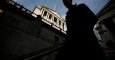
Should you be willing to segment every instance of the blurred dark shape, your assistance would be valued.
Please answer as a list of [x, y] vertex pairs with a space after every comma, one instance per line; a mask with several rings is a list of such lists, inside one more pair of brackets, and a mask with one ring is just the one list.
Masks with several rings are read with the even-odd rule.
[[106, 45], [108, 46], [106, 47], [113, 48], [114, 46], [114, 45], [112, 41], [110, 39], [109, 41], [107, 41]]
[[[67, 16], [66, 15], [67, 30], [68, 28], [67, 33], [67, 39], [63, 45], [62, 49], [61, 49], [56, 58], [56, 60], [85, 60], [83, 59], [88, 60], [106, 60], [104, 53], [99, 44], [97, 39], [94, 34], [93, 29], [94, 26], [97, 20], [98, 20], [94, 13], [84, 4], [80, 4], [76, 6], [77, 5], [72, 5], [72, 1], [71, 4], [69, 1], [63, 0], [64, 4], [68, 9]], [[71, 5], [68, 5], [69, 4]]]

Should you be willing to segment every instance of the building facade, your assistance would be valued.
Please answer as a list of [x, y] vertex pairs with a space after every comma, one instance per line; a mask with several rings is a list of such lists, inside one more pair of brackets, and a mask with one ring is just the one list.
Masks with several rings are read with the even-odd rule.
[[102, 40], [101, 41], [101, 42], [103, 46], [103, 48], [115, 48], [115, 1], [114, 0], [110, 0], [110, 2], [97, 14], [98, 18], [98, 21], [96, 25], [97, 25], [96, 28], [98, 31], [100, 35]]
[[[66, 39], [66, 34], [63, 27], [63, 23], [65, 24], [65, 22], [60, 22], [61, 25], [62, 23], [62, 28], [60, 24], [60, 29], [55, 28], [55, 25], [58, 20], [57, 21], [54, 17], [55, 22], [51, 23], [53, 25], [51, 25], [44, 21], [48, 21], [41, 15], [39, 15], [33, 16], [33, 12], [32, 12], [25, 8], [21, 5], [20, 5], [15, 2], [8, 0], [4, 1], [0, 1], [0, 51], [0, 60], [32, 60], [30, 59], [37, 60], [35, 59], [44, 60], [53, 60], [57, 53], [58, 49], [60, 49], [62, 45], [62, 44]], [[56, 22], [55, 23], [55, 24], [52, 23]], [[55, 17], [57, 17], [56, 15]], [[58, 17], [57, 19], [59, 19]], [[57, 24], [56, 26], [58, 26]], [[45, 12], [44, 13], [45, 15]]]
[[41, 20], [50, 25], [53, 25], [53, 27], [59, 30], [64, 33], [66, 33], [66, 31], [67, 29], [65, 20], [55, 11], [49, 8], [44, 6], [40, 7], [41, 6], [36, 6], [33, 12], [35, 14], [31, 14], [35, 17], [38, 17], [35, 15], [42, 15], [40, 16], [44, 19]]

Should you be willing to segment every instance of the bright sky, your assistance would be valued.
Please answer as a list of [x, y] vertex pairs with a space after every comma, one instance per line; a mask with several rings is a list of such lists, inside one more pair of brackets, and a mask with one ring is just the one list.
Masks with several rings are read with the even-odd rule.
[[[65, 17], [67, 10], [64, 6], [62, 2], [62, 0], [13, 0], [16, 1], [18, 3], [22, 5], [31, 11], [34, 11], [32, 10], [36, 7], [35, 6], [39, 5], [40, 6], [44, 5], [52, 9], [56, 9], [54, 10], [56, 11], [63, 17]], [[110, 0], [73, 0], [73, 4], [77, 3], [78, 4], [85, 3], [95, 14], [99, 12], [109, 1]]]

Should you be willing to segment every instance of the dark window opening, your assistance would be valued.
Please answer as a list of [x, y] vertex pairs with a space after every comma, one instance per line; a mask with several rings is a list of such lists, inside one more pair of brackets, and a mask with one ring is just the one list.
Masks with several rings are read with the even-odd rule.
[[50, 13], [49, 18], [50, 20], [52, 16], [52, 15]]
[[57, 23], [57, 19], [58, 18], [54, 17], [54, 22]]
[[47, 11], [45, 11], [44, 14], [45, 17], [47, 15]]
[[61, 21], [59, 19], [59, 25], [61, 25]]
[[64, 29], [64, 22], [63, 25], [62, 24], [63, 27], [63, 31]]

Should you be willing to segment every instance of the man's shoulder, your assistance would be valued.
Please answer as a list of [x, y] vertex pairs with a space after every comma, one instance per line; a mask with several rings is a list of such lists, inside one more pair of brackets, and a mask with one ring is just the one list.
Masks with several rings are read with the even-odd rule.
[[69, 10], [69, 11], [74, 10], [78, 9], [77, 8], [77, 5], [75, 4], [76, 5], [72, 5], [70, 9]]
[[83, 3], [81, 4], [77, 5], [79, 6], [87, 6]]
[[84, 4], [79, 4], [78, 7], [85, 8], [89, 8]]
[[94, 16], [94, 14], [87, 5], [83, 4], [79, 4], [78, 7], [79, 11], [81, 11], [88, 14], [93, 14]]

